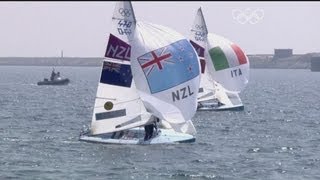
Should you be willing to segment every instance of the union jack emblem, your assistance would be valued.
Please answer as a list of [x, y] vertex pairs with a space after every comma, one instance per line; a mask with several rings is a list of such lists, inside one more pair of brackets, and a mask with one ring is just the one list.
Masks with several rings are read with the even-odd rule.
[[164, 68], [164, 64], [162, 63], [173, 64], [175, 63], [172, 61], [170, 61], [172, 56], [171, 52], [168, 49], [167, 51], [167, 47], [165, 47], [160, 49], [152, 51], [138, 58], [138, 60], [143, 70], [147, 76], [153, 71], [156, 66], [159, 71], [160, 71]]
[[108, 70], [112, 72], [113, 71], [119, 73], [120, 73], [121, 64], [109, 62], [105, 62], [103, 68], [103, 70]]

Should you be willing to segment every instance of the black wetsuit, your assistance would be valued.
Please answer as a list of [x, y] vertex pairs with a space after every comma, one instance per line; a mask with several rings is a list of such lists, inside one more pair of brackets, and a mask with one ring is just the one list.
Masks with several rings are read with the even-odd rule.
[[151, 139], [151, 138], [153, 134], [153, 132], [154, 124], [150, 124], [145, 126], [144, 125], [145, 131], [145, 135], [144, 139], [145, 141]]

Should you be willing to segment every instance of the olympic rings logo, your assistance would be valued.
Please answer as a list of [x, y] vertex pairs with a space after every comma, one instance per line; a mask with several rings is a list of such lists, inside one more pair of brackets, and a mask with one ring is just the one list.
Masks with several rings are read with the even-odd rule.
[[232, 15], [234, 20], [235, 19], [238, 23], [243, 24], [249, 23], [252, 24], [256, 24], [262, 20], [264, 16], [264, 11], [261, 9], [256, 9], [254, 10], [250, 8], [246, 8], [245, 10], [236, 9], [232, 10]]
[[204, 26], [196, 24], [195, 26], [197, 28], [195, 29], [204, 30]]
[[130, 10], [128, 9], [121, 8], [120, 7], [119, 12], [123, 17], [129, 17], [131, 14]]

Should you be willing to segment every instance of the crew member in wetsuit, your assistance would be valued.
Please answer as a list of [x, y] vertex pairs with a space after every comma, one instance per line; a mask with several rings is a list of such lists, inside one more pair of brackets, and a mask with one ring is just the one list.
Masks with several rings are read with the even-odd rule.
[[145, 141], [151, 139], [153, 135], [154, 130], [154, 128], [157, 134], [158, 130], [157, 124], [160, 123], [160, 119], [158, 117], [154, 116], [154, 120], [152, 124], [147, 125], [143, 128], [145, 128], [145, 135], [144, 139]]
[[160, 119], [157, 117], [155, 117], [154, 126], [154, 128], [156, 132], [157, 135], [158, 132], [158, 124], [160, 123]]
[[151, 124], [144, 126], [145, 131], [145, 135], [144, 140], [146, 141], [150, 139], [152, 137], [153, 133], [154, 124], [152, 122]]

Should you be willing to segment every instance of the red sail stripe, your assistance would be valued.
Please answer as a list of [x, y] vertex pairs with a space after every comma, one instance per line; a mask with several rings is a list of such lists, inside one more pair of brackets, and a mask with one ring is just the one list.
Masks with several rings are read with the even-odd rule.
[[235, 45], [237, 44], [232, 44], [231, 46], [234, 51], [235, 52], [238, 59], [240, 65], [242, 64], [246, 64], [247, 62], [246, 56], [239, 46]]

